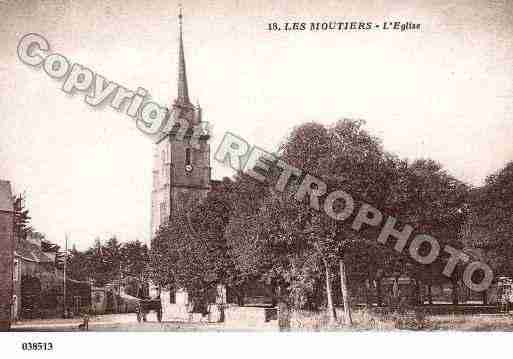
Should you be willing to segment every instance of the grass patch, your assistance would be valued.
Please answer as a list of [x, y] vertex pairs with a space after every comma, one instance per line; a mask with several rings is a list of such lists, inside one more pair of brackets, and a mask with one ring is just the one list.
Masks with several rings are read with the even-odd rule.
[[436, 315], [425, 315], [421, 312], [416, 312], [400, 313], [396, 311], [392, 311], [376, 314], [372, 310], [362, 309], [354, 310], [352, 315], [353, 319], [353, 326], [349, 327], [344, 324], [344, 316], [342, 310], [337, 309], [337, 321], [331, 324], [325, 311], [318, 312], [298, 311], [291, 312], [291, 330], [296, 331], [321, 331], [340, 330], [363, 331], [367, 330], [384, 331], [410, 330], [421, 331], [477, 331], [481, 332], [490, 331], [494, 331], [513, 332], [513, 315], [505, 313], [501, 314], [458, 314]]

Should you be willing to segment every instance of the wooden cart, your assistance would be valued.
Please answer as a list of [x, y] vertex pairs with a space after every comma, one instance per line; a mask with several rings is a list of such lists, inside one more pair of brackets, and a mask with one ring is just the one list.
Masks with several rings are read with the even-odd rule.
[[162, 305], [160, 299], [140, 299], [138, 303], [136, 311], [137, 317], [138, 322], [147, 321], [147, 314], [151, 311], [156, 311], [158, 323], [162, 321]]

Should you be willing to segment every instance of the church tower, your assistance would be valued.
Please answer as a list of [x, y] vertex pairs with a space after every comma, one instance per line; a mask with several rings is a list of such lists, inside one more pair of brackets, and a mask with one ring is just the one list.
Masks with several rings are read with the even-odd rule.
[[151, 222], [152, 237], [154, 236], [160, 226], [168, 221], [172, 221], [178, 211], [183, 211], [185, 206], [200, 200], [205, 197], [211, 187], [210, 147], [208, 134], [203, 134], [198, 138], [192, 136], [194, 126], [202, 126], [202, 111], [199, 105], [195, 106], [191, 102], [189, 96], [183, 40], [182, 22], [183, 18], [181, 8], [178, 16], [179, 22], [178, 47], [178, 72], [177, 95], [168, 112], [169, 119], [182, 124], [184, 118], [190, 127], [182, 138], [178, 138], [179, 129], [175, 127], [170, 132], [163, 135], [156, 143], [153, 158], [153, 180]]

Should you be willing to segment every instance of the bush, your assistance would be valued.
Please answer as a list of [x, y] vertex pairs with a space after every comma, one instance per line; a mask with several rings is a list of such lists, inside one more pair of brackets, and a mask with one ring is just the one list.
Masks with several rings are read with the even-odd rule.
[[407, 298], [401, 298], [398, 306], [394, 313], [393, 318], [395, 328], [400, 329], [415, 330], [424, 329], [426, 325], [425, 318], [425, 314], [423, 309], [409, 304]]
[[389, 312], [388, 310], [383, 310], [380, 314], [376, 313], [373, 309], [367, 308], [361, 308], [363, 309], [354, 310], [352, 314], [354, 326], [355, 329], [364, 330], [391, 330], [395, 329], [395, 324], [393, 320], [393, 312]]

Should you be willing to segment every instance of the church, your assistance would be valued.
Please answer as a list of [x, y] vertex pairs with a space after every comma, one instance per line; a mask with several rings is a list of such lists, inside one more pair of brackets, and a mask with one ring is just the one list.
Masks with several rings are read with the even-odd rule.
[[[185, 202], [202, 200], [218, 181], [212, 181], [211, 176], [209, 135], [205, 134], [196, 139], [191, 136], [192, 131], [188, 131], [184, 137], [177, 136], [177, 131], [172, 131], [163, 135], [156, 143], [153, 156], [153, 180], [151, 220], [151, 236], [153, 237], [161, 225], [171, 220], [175, 211], [179, 211], [184, 209]], [[202, 124], [202, 110], [200, 106], [191, 104], [189, 95], [182, 32], [182, 12], [179, 16], [179, 39], [177, 96], [169, 110], [169, 117], [177, 122], [179, 118], [186, 120], [190, 128]]]
[[[186, 120], [188, 128], [184, 135], [179, 135], [180, 129], [173, 128], [169, 133], [164, 133], [156, 142], [153, 157], [153, 180], [151, 204], [151, 237], [155, 236], [160, 226], [173, 220], [180, 211], [184, 211], [189, 205], [202, 200], [219, 182], [211, 179], [211, 174], [209, 134], [204, 133], [198, 137], [192, 137], [193, 127], [202, 125], [202, 110], [200, 106], [191, 103], [189, 94], [183, 41], [182, 22], [183, 17], [180, 10], [179, 14], [177, 95], [168, 112], [169, 119], [177, 123], [182, 123]], [[183, 318], [188, 315], [186, 307], [189, 301], [187, 292], [183, 290], [173, 291], [162, 290], [161, 296], [165, 316], [176, 318]], [[224, 288], [219, 288], [222, 297], [226, 293]]]
[[[181, 128], [174, 127], [170, 132], [163, 134], [156, 142], [153, 155], [153, 184], [151, 206], [151, 238], [155, 236], [160, 226], [166, 223], [173, 223], [174, 218], [206, 197], [208, 193], [220, 185], [222, 181], [212, 180], [211, 175], [210, 150], [210, 136], [208, 132], [201, 132], [198, 137], [192, 128], [203, 127], [202, 110], [200, 106], [192, 104], [189, 95], [183, 40], [182, 22], [183, 18], [181, 11], [178, 16], [179, 22], [178, 45], [178, 69], [177, 96], [168, 110], [169, 119], [181, 126], [185, 119], [188, 129], [184, 136]], [[164, 320], [191, 320], [188, 305], [192, 303], [187, 292], [182, 289], [160, 289], [152, 287], [149, 292], [152, 297], [160, 295], [162, 303]], [[246, 289], [245, 303], [263, 303], [262, 298], [269, 302], [269, 290], [254, 283]], [[252, 316], [263, 322], [267, 312], [261, 308], [232, 308], [224, 313], [228, 317], [238, 316], [247, 311]], [[233, 303], [232, 292], [222, 285], [217, 285], [215, 289], [215, 303], [220, 304]], [[220, 313], [209, 313], [209, 320], [214, 319]]]

